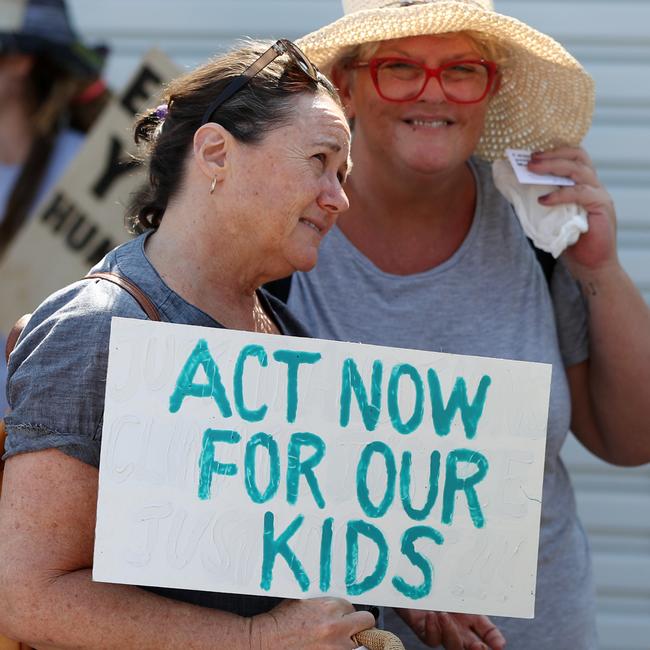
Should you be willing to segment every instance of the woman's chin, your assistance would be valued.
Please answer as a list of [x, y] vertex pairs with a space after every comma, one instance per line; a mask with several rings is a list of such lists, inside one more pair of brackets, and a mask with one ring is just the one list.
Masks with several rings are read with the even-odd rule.
[[296, 272], [309, 272], [315, 267], [317, 259], [317, 251], [316, 253], [290, 256], [287, 256], [282, 263], [276, 266], [271, 274], [273, 277], [268, 281], [273, 281], [285, 278]]
[[287, 251], [286, 260], [292, 266], [294, 271], [307, 272], [313, 269], [317, 263], [320, 241], [320, 237], [317, 242], [312, 241], [308, 242], [301, 242], [301, 246], [292, 247], [291, 251]]
[[295, 266], [295, 271], [308, 272], [312, 270], [316, 265], [317, 257], [309, 261], [306, 261]]

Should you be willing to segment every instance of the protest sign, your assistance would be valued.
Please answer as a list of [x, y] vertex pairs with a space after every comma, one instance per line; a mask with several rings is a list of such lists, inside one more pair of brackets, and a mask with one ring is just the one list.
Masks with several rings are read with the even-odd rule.
[[130, 155], [137, 149], [133, 141], [132, 128], [135, 114], [154, 103], [163, 83], [178, 75], [179, 69], [162, 53], [154, 50], [147, 54], [120, 97], [112, 99], [87, 137], [82, 148], [57, 184], [36, 209], [36, 213], [14, 239], [0, 261], [0, 305], [0, 331], [8, 332], [18, 317], [34, 310], [45, 297], [54, 291], [80, 278], [111, 249], [130, 238], [124, 223], [124, 211], [130, 195], [145, 178]]
[[299, 598], [332, 594], [359, 603], [532, 618], [533, 614], [547, 416], [551, 373], [550, 365], [113, 318], [103, 430], [93, 578], [98, 581]]

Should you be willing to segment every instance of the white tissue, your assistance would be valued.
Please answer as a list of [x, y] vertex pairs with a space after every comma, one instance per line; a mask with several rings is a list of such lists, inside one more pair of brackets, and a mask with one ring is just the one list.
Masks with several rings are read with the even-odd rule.
[[576, 204], [565, 204], [549, 207], [539, 204], [537, 198], [550, 192], [553, 188], [547, 185], [522, 184], [518, 181], [510, 163], [504, 160], [496, 160], [492, 166], [493, 179], [497, 188], [513, 206], [525, 233], [539, 249], [549, 252], [556, 258], [568, 247], [576, 243], [581, 234], [588, 231], [588, 224], [586, 211]]

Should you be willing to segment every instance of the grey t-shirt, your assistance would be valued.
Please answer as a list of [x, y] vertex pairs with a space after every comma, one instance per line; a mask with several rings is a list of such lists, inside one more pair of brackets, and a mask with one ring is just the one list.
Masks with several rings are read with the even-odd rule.
[[[110, 326], [112, 315], [142, 319], [147, 318], [139, 305], [126, 291], [105, 280], [84, 280], [69, 286], [52, 295], [35, 311], [10, 358], [8, 388], [11, 412], [5, 419], [7, 431], [6, 458], [20, 453], [55, 448], [97, 468], [99, 461]], [[223, 327], [203, 311], [188, 303], [166, 285], [146, 257], [144, 250], [146, 234], [113, 250], [93, 270], [118, 272], [135, 282], [157, 306], [163, 321], [213, 327]], [[175, 599], [250, 616], [270, 610], [280, 599], [257, 596], [228, 595], [197, 591], [154, 588], [150, 590]], [[261, 297], [282, 333], [305, 337], [305, 330], [276, 299], [263, 293]]]
[[[567, 472], [559, 454], [570, 427], [570, 396], [564, 367], [584, 361], [588, 356], [587, 317], [584, 302], [577, 286], [560, 260], [552, 274], [552, 298], [540, 265], [512, 209], [494, 187], [487, 163], [471, 162], [478, 186], [477, 205], [473, 223], [466, 239], [449, 260], [427, 272], [401, 277], [382, 272], [350, 243], [339, 229], [333, 229], [321, 245], [317, 267], [313, 272], [294, 274], [288, 304], [293, 313], [306, 324], [312, 335], [323, 338], [436, 351], [551, 363], [553, 368], [544, 482], [536, 599], [536, 615], [534, 620], [492, 618], [506, 636], [508, 650], [584, 650], [597, 648], [592, 577], [587, 538], [577, 518], [573, 492]], [[386, 611], [386, 621], [406, 642], [408, 648], [425, 648], [393, 613]]]

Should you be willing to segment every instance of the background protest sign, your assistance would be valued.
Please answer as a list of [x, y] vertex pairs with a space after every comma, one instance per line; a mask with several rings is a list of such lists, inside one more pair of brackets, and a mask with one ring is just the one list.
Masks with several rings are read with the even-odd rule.
[[103, 432], [93, 578], [98, 581], [292, 597], [341, 596], [360, 603], [525, 617], [533, 616], [546, 428], [551, 370], [547, 365], [115, 318], [112, 327]]
[[124, 222], [124, 210], [130, 195], [143, 180], [142, 171], [138, 169], [130, 156], [136, 150], [131, 133], [135, 114], [153, 104], [163, 84], [181, 72], [163, 53], [154, 50], [147, 54], [120, 97], [114, 98], [105, 109], [85, 141], [80, 153], [72, 162], [61, 179], [40, 205], [28, 223], [15, 238], [0, 261], [0, 305], [0, 331], [8, 332], [18, 317], [34, 310], [45, 297], [54, 291], [80, 278], [111, 249], [129, 238]]

